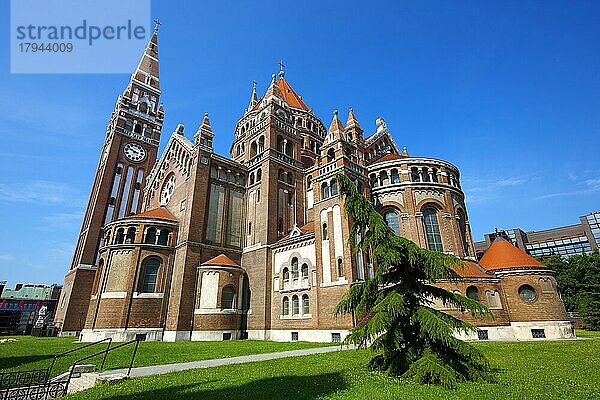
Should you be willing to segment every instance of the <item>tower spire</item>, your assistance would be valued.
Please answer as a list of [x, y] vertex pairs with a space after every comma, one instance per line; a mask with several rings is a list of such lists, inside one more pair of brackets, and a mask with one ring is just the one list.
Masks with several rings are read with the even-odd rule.
[[194, 136], [195, 144], [200, 145], [204, 150], [212, 152], [213, 150], [212, 141], [213, 143], [214, 134], [211, 127], [209, 119], [209, 114], [205, 113], [203, 120], [200, 126]]
[[147, 45], [134, 73], [132, 74], [131, 81], [135, 80], [153, 88], [160, 93], [159, 74], [158, 51], [158, 28], [160, 24], [159, 20], [155, 20], [155, 29]]
[[251, 111], [255, 106], [258, 102], [257, 93], [256, 91], [257, 83], [254, 79], [252, 82], [253, 83], [253, 87], [250, 101], [249, 106], [246, 111], [247, 112]]

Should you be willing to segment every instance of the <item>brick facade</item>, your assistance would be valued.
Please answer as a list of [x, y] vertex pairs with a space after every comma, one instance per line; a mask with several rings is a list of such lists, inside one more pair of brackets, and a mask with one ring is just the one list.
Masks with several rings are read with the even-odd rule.
[[[383, 119], [378, 118], [376, 131], [366, 137], [352, 109], [345, 124], [340, 121], [336, 110], [328, 130], [281, 74], [274, 76], [264, 96], [259, 99], [254, 88], [249, 105], [237, 123], [229, 159], [214, 153], [212, 142], [214, 135], [207, 113], [191, 139], [186, 138], [184, 125], [179, 124], [171, 136], [162, 155], [144, 177], [142, 206], [135, 212], [101, 223], [99, 248], [89, 272], [71, 270], [64, 281], [68, 298], [67, 319], [86, 312], [82, 341], [109, 336], [124, 340], [143, 333], [151, 340], [212, 340], [248, 338], [283, 340], [342, 340], [354, 323], [350, 315], [336, 316], [333, 309], [352, 284], [368, 279], [374, 271], [368, 254], [354, 254], [349, 246], [351, 228], [334, 175], [343, 173], [356, 183], [399, 234], [426, 248], [453, 254], [471, 263], [459, 282], [441, 282], [439, 286], [473, 296], [476, 287], [479, 299], [490, 306], [495, 318], [479, 320], [452, 310], [443, 310], [479, 326], [512, 329], [512, 324], [567, 320], [551, 272], [522, 265], [492, 271], [473, 263], [474, 249], [458, 168], [446, 161], [410, 156], [405, 148], [400, 152]], [[533, 286], [539, 294], [533, 301], [524, 301], [522, 284]], [[108, 200], [115, 176], [100, 193]], [[82, 329], [65, 323], [63, 330]], [[149, 149], [147, 161], [157, 154]], [[111, 163], [117, 166], [121, 152]]]

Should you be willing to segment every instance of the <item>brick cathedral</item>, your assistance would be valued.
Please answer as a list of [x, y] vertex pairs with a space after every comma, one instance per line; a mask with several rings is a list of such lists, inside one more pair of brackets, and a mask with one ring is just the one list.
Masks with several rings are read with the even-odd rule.
[[159, 80], [158, 37], [155, 31], [123, 94], [118, 99], [110, 119], [78, 240], [58, 306], [56, 322], [63, 336], [78, 335], [83, 342], [109, 337], [119, 340], [140, 339], [164, 341], [249, 339], [326, 341], [342, 341], [354, 324], [351, 317], [334, 317], [333, 308], [352, 284], [370, 278], [376, 267], [368, 254], [354, 254], [349, 247], [349, 225], [334, 174], [347, 174], [371, 200], [395, 232], [428, 249], [454, 254], [466, 261], [459, 282], [442, 282], [438, 284], [483, 302], [493, 311], [494, 319], [473, 320], [453, 309], [444, 310], [479, 326], [474, 339], [516, 339], [569, 337], [573, 335], [551, 270], [509, 243], [498, 238], [477, 264], [458, 168], [446, 161], [409, 155], [405, 147], [400, 151], [382, 117], [367, 135], [351, 108], [344, 124], [335, 110], [328, 128], [287, 81], [282, 68], [260, 99], [255, 87], [236, 125], [229, 158], [213, 152], [214, 133], [207, 113], [196, 131], [189, 134], [181, 123], [174, 130], [161, 157], [157, 158], [164, 116]]

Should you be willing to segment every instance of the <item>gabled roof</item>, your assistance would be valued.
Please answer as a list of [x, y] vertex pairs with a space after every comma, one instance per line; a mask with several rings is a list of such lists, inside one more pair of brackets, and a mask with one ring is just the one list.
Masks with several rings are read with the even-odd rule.
[[240, 267], [235, 262], [225, 255], [221, 254], [201, 264], [203, 266], [221, 266]]
[[140, 213], [126, 217], [127, 218], [138, 218], [154, 219], [165, 220], [177, 222], [179, 221], [164, 207], [159, 207], [154, 209], [153, 209]]
[[[300, 227], [295, 227], [289, 234], [285, 236], [281, 239], [278, 241], [283, 241], [291, 238], [298, 237], [302, 236], [309, 233], [314, 233], [314, 222], [312, 221]], [[299, 235], [297, 234], [300, 233]]]
[[547, 268], [546, 266], [510, 243], [503, 238], [498, 236], [483, 256], [479, 262], [482, 267], [488, 271], [495, 270], [513, 268]]
[[465, 261], [454, 268], [455, 272], [462, 278], [491, 278], [494, 276], [486, 272], [479, 266], [475, 263], [467, 261]]
[[[302, 99], [294, 90], [286, 80], [281, 76], [275, 83], [283, 99], [290, 107], [304, 110], [309, 111], [308, 106], [304, 103]], [[257, 103], [252, 110], [256, 110], [260, 105], [264, 97], [264, 95]]]

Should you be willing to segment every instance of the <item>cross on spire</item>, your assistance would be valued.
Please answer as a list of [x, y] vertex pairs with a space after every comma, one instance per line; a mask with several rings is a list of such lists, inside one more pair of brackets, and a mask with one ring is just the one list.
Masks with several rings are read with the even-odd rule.
[[159, 27], [161, 25], [162, 25], [159, 19], [154, 19], [153, 21], [155, 24], [154, 29], [154, 33], [158, 33]]
[[256, 90], [257, 82], [256, 80], [252, 80], [253, 86], [253, 90]]
[[280, 77], [284, 77], [285, 73], [284, 68], [285, 66], [282, 60], [280, 60], [278, 64], [279, 64], [280, 69], [279, 74]]

